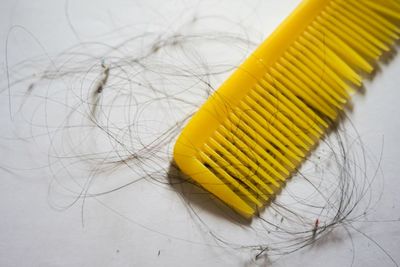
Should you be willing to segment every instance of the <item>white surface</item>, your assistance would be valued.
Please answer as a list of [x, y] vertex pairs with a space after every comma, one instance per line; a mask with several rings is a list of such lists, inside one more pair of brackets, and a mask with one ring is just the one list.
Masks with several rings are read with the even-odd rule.
[[[63, 181], [68, 184], [66, 171], [69, 167], [61, 168], [50, 154], [48, 135], [34, 140], [15, 139], [16, 136], [30, 136], [39, 132], [29, 132], [35, 119], [41, 116], [40, 107], [22, 115], [17, 111], [21, 99], [12, 86], [12, 122], [10, 118], [8, 91], [3, 91], [1, 95], [1, 166], [12, 171], [0, 171], [0, 266], [256, 266], [264, 263], [253, 262], [254, 253], [217, 247], [215, 241], [193, 220], [177, 193], [168, 186], [161, 186], [150, 183], [141, 183], [102, 197], [86, 199], [85, 205], [80, 201], [68, 208], [58, 210], [57, 207], [64, 206], [72, 200], [65, 191], [54, 189], [54, 181]], [[9, 32], [7, 57], [10, 66], [29, 57], [47, 54], [51, 57], [80, 41], [97, 41], [115, 43], [114, 39], [107, 39], [106, 34], [127, 26], [118, 37], [122, 40], [142, 32], [170, 30], [184, 24], [195, 15], [222, 17], [241, 25], [247, 30], [252, 40], [261, 41], [290, 11], [300, 1], [256, 1], [249, 4], [246, 0], [227, 1], [161, 1], [157, 0], [147, 1], [93, 1], [51, 1], [3, 0], [0, 4], [0, 60], [2, 71], [6, 72], [6, 58], [5, 41]], [[389, 253], [396, 261], [400, 263], [400, 198], [399, 193], [400, 153], [399, 149], [400, 125], [399, 89], [400, 57], [396, 56], [373, 81], [367, 83], [365, 94], [354, 96], [354, 110], [348, 114], [361, 136], [369, 154], [377, 158], [382, 154], [381, 168], [384, 174], [384, 187], [382, 197], [368, 218], [371, 222], [357, 225]], [[272, 266], [350, 266], [355, 251], [355, 266], [394, 266], [387, 256], [373, 243], [361, 235], [352, 234], [353, 248], [349, 236], [338, 236], [332, 242], [300, 251], [277, 260]], [[230, 237], [235, 238], [235, 228], [223, 218], [211, 218], [215, 226], [214, 231], [232, 229]], [[47, 116], [58, 118], [48, 105]], [[129, 170], [124, 170], [117, 177], [130, 176]], [[70, 172], [73, 178], [79, 171], [74, 169]], [[16, 27], [10, 32], [12, 25], [18, 25], [23, 27]], [[113, 175], [107, 174], [112, 184]], [[210, 29], [220, 26], [209, 24]], [[69, 13], [70, 23], [65, 17]]]

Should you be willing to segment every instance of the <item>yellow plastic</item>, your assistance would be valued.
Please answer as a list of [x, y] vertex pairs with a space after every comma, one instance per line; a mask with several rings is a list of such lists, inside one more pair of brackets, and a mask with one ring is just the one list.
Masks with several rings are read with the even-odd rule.
[[278, 28], [221, 86], [192, 118], [177, 140], [174, 151], [174, 159], [180, 170], [224, 202], [246, 217], [251, 217], [269, 200], [277, 194], [285, 181], [292, 174], [305, 158], [310, 149], [315, 145], [333, 120], [335, 120], [347, 101], [352, 88], [360, 86], [362, 81], [361, 73], [370, 73], [383, 52], [391, 50], [394, 43], [399, 37], [400, 3], [396, 0], [304, 0]]

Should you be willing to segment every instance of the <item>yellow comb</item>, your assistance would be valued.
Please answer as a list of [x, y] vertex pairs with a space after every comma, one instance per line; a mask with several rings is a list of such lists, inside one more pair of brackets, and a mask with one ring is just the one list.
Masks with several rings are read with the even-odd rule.
[[399, 0], [305, 0], [295, 10], [279, 27], [221, 86], [192, 118], [179, 137], [174, 148], [174, 159], [180, 170], [224, 202], [246, 217], [250, 217], [278, 193], [285, 181], [298, 167], [345, 105], [352, 87], [361, 85], [362, 79], [359, 73], [371, 73], [377, 61], [384, 51], [389, 51], [399, 37], [400, 5]]

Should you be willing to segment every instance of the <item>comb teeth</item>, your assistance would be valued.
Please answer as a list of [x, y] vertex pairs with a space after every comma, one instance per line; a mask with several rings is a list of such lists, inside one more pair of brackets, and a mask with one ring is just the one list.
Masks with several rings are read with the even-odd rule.
[[[360, 72], [369, 73], [373, 72], [373, 65], [385, 51], [389, 51], [399, 37], [400, 4], [393, 0], [366, 1], [350, 0], [330, 0], [325, 2], [318, 12], [291, 41], [280, 54], [267, 64], [262, 55], [269, 51], [256, 52], [253, 56], [265, 67], [257, 79], [234, 90], [245, 90], [227, 109], [224, 115], [217, 119], [217, 124], [195, 148], [194, 159], [213, 175], [210, 184], [200, 178], [201, 174], [193, 174], [177, 161], [182, 170], [235, 209], [249, 217], [259, 208], [280, 191], [287, 178], [293, 173], [321, 137], [332, 120], [335, 120], [349, 98], [350, 88], [361, 86], [362, 82]], [[176, 148], [176, 158], [182, 156]], [[186, 141], [185, 146], [191, 145]]]

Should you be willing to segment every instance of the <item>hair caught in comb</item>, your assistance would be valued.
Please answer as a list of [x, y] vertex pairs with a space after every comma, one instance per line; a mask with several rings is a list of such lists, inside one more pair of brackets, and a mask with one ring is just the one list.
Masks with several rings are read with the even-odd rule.
[[[246, 217], [251, 217], [281, 190], [287, 179], [293, 174], [317, 143], [332, 121], [335, 121], [349, 99], [352, 88], [362, 86], [361, 73], [370, 74], [383, 53], [391, 50], [400, 32], [398, 16], [400, 12], [399, 4], [386, 0], [362, 3], [354, 0], [304, 0], [293, 12], [248, 58], [221, 86], [208, 100], [194, 116], [181, 134], [175, 145], [174, 158], [180, 169], [207, 190]], [[359, 9], [370, 15], [370, 20], [365, 20]]]

